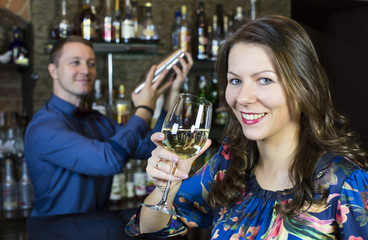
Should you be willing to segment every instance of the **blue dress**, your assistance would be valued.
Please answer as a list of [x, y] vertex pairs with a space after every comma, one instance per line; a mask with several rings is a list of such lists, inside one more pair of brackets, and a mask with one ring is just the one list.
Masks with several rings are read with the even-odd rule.
[[[52, 94], [50, 99], [33, 117], [27, 128], [25, 136], [25, 156], [30, 176], [34, 187], [35, 197], [35, 205], [32, 212], [32, 216], [75, 213], [108, 209], [109, 198], [113, 174], [121, 172], [125, 164], [130, 158], [139, 159], [147, 159], [156, 146], [150, 141], [151, 131], [142, 118], [133, 115], [126, 125], [119, 125], [113, 120], [95, 111], [85, 115], [74, 116], [73, 113], [76, 107]], [[166, 112], [163, 111], [157, 122], [153, 131], [160, 131]]]
[[[214, 211], [206, 205], [210, 185], [218, 178], [223, 178], [231, 161], [228, 145], [222, 145], [218, 153], [193, 176], [183, 182], [178, 192], [174, 202], [175, 211], [182, 217], [173, 217], [166, 227], [160, 231], [147, 235], [147, 237], [163, 237], [174, 236], [184, 232], [187, 228], [206, 227], [212, 226], [212, 234], [211, 239], [309, 239], [335, 239], [364, 240], [368, 239], [368, 173], [347, 158], [325, 154], [319, 161], [315, 175], [316, 181], [329, 189], [329, 195], [326, 206], [313, 205], [306, 211], [301, 211], [296, 216], [282, 217], [276, 213], [275, 206], [278, 202], [284, 203], [293, 197], [289, 195], [281, 195], [277, 198], [277, 193], [262, 189], [258, 184], [253, 174], [248, 182], [248, 190], [243, 192], [240, 200], [227, 208], [219, 207]], [[126, 227], [126, 232], [131, 235], [139, 235], [138, 219], [135, 214]]]

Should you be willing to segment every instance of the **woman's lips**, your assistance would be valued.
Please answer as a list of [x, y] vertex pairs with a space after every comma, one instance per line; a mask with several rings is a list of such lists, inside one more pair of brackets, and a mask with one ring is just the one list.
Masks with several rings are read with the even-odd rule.
[[244, 113], [242, 112], [241, 114], [243, 122], [248, 125], [252, 125], [257, 123], [261, 121], [266, 114], [267, 113]]

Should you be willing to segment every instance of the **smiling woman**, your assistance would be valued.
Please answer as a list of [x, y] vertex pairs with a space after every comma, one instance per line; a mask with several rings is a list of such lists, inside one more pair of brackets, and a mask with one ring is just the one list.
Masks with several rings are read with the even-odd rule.
[[[151, 236], [170, 236], [186, 233], [189, 228], [213, 226], [211, 239], [368, 239], [368, 224], [365, 220], [368, 213], [365, 204], [368, 200], [368, 170], [367, 154], [360, 148], [353, 133], [346, 130], [348, 126], [347, 119], [336, 111], [331, 100], [327, 76], [318, 61], [317, 55], [309, 37], [301, 26], [290, 18], [274, 15], [256, 19], [244, 25], [224, 43], [219, 52], [217, 66], [218, 71], [219, 87], [226, 90], [220, 97], [229, 115], [229, 121], [225, 129], [226, 136], [217, 154], [193, 176], [186, 178], [186, 166], [179, 163], [175, 175], [177, 179], [168, 196], [168, 201], [179, 218], [170, 218], [154, 211], [141, 210], [131, 221], [126, 228], [131, 236], [149, 232]], [[158, 160], [174, 161], [175, 156], [162, 147], [163, 136], [155, 133], [152, 137], [157, 146], [148, 161], [147, 174], [159, 186], [146, 198], [145, 203], [153, 202], [161, 195], [159, 185], [169, 177], [161, 164], [159, 169], [154, 167]], [[186, 161], [195, 161], [193, 157]]]

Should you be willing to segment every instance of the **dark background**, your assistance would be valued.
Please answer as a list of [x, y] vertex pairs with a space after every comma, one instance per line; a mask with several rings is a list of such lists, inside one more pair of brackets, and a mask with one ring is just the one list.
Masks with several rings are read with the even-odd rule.
[[330, 80], [334, 102], [337, 109], [346, 116], [350, 118], [353, 129], [360, 134], [364, 149], [368, 151], [368, 127], [366, 126], [367, 118], [367, 108], [366, 103], [368, 99], [367, 93], [368, 87], [368, 62], [367, 58], [368, 50], [368, 1], [340, 0], [292, 0], [292, 18], [300, 23], [306, 29], [315, 45], [320, 61], [325, 68]]

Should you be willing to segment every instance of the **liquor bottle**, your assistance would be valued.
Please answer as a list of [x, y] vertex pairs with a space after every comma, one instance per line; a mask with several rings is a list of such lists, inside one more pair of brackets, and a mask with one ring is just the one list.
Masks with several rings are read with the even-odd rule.
[[133, 173], [134, 189], [135, 197], [138, 199], [142, 199], [146, 196], [147, 192], [146, 187], [146, 173], [143, 169], [143, 165], [144, 163], [143, 161], [138, 159], [135, 164], [136, 164], [136, 168], [134, 174]]
[[232, 34], [229, 30], [233, 23], [230, 19], [228, 15], [224, 15], [223, 20], [223, 34], [221, 39], [221, 43], [219, 44], [222, 44], [226, 39], [232, 35]]
[[71, 35], [73, 28], [71, 21], [68, 18], [66, 12], [67, 7], [66, 6], [66, 0], [62, 0], [61, 5], [61, 13], [51, 27], [51, 39], [56, 39], [65, 38], [70, 35]]
[[94, 99], [92, 105], [92, 109], [99, 111], [101, 114], [106, 115], [107, 111], [107, 108], [106, 103], [102, 95], [101, 90], [101, 81], [100, 79], [96, 79], [95, 81], [94, 88], [95, 92], [94, 93]]
[[189, 79], [190, 78], [186, 77], [180, 91], [182, 93], [189, 93], [190, 89], [189, 83]]
[[115, 42], [116, 43], [120, 43], [121, 39], [121, 31], [122, 17], [120, 7], [120, 0], [115, 0], [115, 8], [113, 22], [114, 35], [113, 38]]
[[232, 31], [234, 32], [243, 25], [244, 25], [246, 21], [243, 13], [243, 8], [241, 6], [237, 6], [236, 9], [236, 13], [234, 17], [233, 29]]
[[23, 136], [20, 128], [18, 124], [18, 113], [14, 111], [12, 112], [11, 113], [11, 120], [7, 129], [7, 132], [5, 141], [2, 148], [3, 152], [9, 152], [15, 155], [18, 151], [22, 151], [23, 147]]
[[153, 41], [159, 41], [159, 35], [156, 27], [153, 20], [152, 9], [152, 4], [149, 2], [148, 1], [145, 5], [145, 15], [141, 33], [140, 38], [142, 40], [150, 42]]
[[211, 83], [209, 93], [207, 97], [208, 100], [212, 103], [213, 107], [214, 111], [215, 110], [218, 104], [218, 81], [216, 72], [212, 72], [211, 79]]
[[14, 169], [13, 164], [12, 155], [9, 151], [6, 155], [4, 163], [5, 165], [5, 175], [2, 182], [2, 188], [3, 206], [3, 210], [8, 211], [14, 210], [17, 209], [18, 205], [18, 192], [17, 185], [16, 181], [14, 177]]
[[28, 170], [26, 162], [24, 157], [23, 154], [19, 156], [21, 159], [21, 177], [18, 184], [19, 190], [19, 207], [22, 209], [31, 209], [33, 204], [34, 195], [33, 188], [28, 172]]
[[195, 35], [195, 41], [194, 45], [196, 49], [194, 53], [195, 53], [195, 58], [198, 60], [204, 60], [208, 59], [208, 49], [207, 51], [208, 46], [208, 42], [207, 25], [205, 13], [204, 2], [199, 2], [199, 6], [197, 10], [197, 21]]
[[83, 7], [83, 9], [80, 15], [79, 21], [80, 27], [80, 33], [83, 38], [87, 40], [94, 41], [96, 40], [96, 34], [97, 20], [96, 16], [92, 11], [91, 7], [90, 0], [84, 0]]
[[140, 17], [138, 11], [138, 4], [137, 0], [131, 0], [131, 14], [133, 22], [134, 36], [134, 40], [139, 39], [141, 31], [142, 31], [142, 24], [140, 22]]
[[131, 162], [127, 162], [125, 166], [124, 172], [126, 181], [125, 184], [126, 188], [125, 195], [126, 198], [132, 198], [135, 196], [134, 189], [134, 181], [133, 176], [134, 172], [133, 167]]
[[4, 112], [0, 112], [0, 155], [2, 151], [1, 150], [4, 143], [5, 142], [7, 133], [6, 128], [6, 113]]
[[21, 39], [21, 34], [20, 30], [18, 26], [13, 26], [12, 35], [13, 33], [13, 40], [10, 44], [8, 48], [12, 53], [12, 62], [19, 65], [25, 65], [25, 66], [29, 65], [28, 50], [26, 46], [22, 40]]
[[134, 29], [133, 20], [131, 14], [131, 4], [130, 0], [125, 0], [125, 13], [121, 28], [121, 37], [123, 42], [126, 43], [131, 42], [134, 37]]
[[251, 6], [251, 20], [255, 20], [256, 18], [256, 0], [250, 0]]
[[117, 205], [121, 203], [122, 197], [123, 187], [122, 189], [121, 182], [121, 178], [120, 180], [121, 175], [119, 174], [115, 174], [113, 177], [112, 185], [109, 199], [111, 204], [113, 205]]
[[113, 16], [111, 4], [111, 0], [105, 0], [105, 7], [103, 16], [102, 35], [102, 40], [109, 43], [113, 41], [114, 34], [113, 21]]
[[181, 13], [180, 32], [180, 48], [184, 51], [191, 52], [191, 33], [188, 25], [187, 18], [187, 9], [186, 5], [182, 5], [181, 8]]
[[207, 98], [206, 97], [206, 89], [207, 83], [206, 76], [204, 75], [201, 75], [197, 76], [197, 77], [199, 93], [198, 95], [201, 97]]
[[209, 56], [210, 60], [215, 61], [217, 60], [218, 53], [218, 49], [220, 45], [221, 39], [221, 30], [218, 25], [218, 17], [217, 15], [213, 15], [213, 21], [211, 31], [209, 34]]
[[224, 31], [223, 26], [224, 28], [223, 18], [224, 20], [223, 15], [224, 17], [223, 12], [223, 5], [221, 4], [216, 4], [216, 14], [214, 15], [217, 15], [217, 24], [219, 29], [219, 33], [221, 37], [222, 36], [224, 35]]
[[225, 106], [219, 101], [219, 99], [220, 91], [224, 91], [223, 90], [218, 88], [218, 84], [217, 73], [213, 72], [211, 77], [212, 81], [210, 89], [210, 92], [208, 97], [211, 102], [213, 105], [213, 113], [214, 111], [213, 118], [213, 123], [217, 125], [224, 125], [227, 121], [227, 114]]
[[131, 103], [126, 97], [125, 94], [125, 86], [122, 84], [120, 84], [119, 87], [119, 93], [115, 103], [115, 109], [116, 121], [120, 124], [126, 124], [128, 121], [130, 117]]
[[174, 19], [175, 21], [172, 27], [171, 34], [171, 50], [173, 51], [179, 48], [180, 48], [180, 36], [181, 24], [180, 26], [181, 20], [181, 15], [180, 11], [175, 11], [175, 17]]

